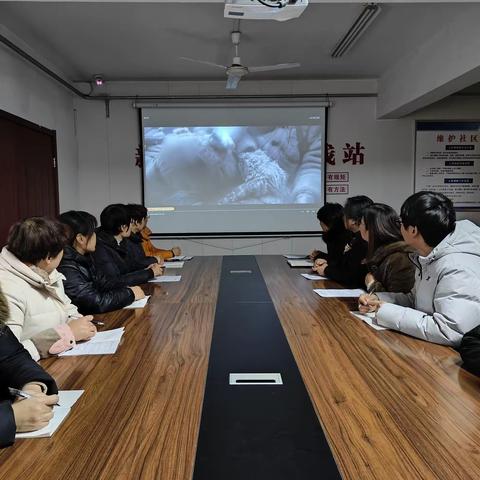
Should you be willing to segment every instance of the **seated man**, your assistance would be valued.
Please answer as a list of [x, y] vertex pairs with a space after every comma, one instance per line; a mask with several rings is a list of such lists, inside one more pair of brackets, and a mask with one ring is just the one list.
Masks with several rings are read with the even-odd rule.
[[401, 232], [405, 242], [417, 252], [410, 257], [416, 267], [415, 283], [411, 293], [380, 293], [376, 295], [363, 294], [359, 300], [359, 309], [364, 312], [375, 312], [378, 324], [431, 342], [458, 347], [464, 334], [480, 324], [480, 228], [467, 220], [455, 222], [455, 213], [452, 202], [442, 194], [431, 192], [419, 192], [406, 199], [401, 210]]
[[162, 268], [155, 260], [147, 267], [132, 259], [124, 245], [123, 240], [131, 235], [131, 221], [130, 216], [125, 206], [120, 204], [114, 204], [106, 207], [102, 212], [100, 216], [101, 227], [97, 229], [97, 242], [95, 251], [93, 255], [96, 268], [101, 274], [108, 278], [117, 280], [121, 285], [128, 286], [137, 286], [146, 283], [151, 279], [162, 274]]
[[147, 210], [143, 205], [129, 204], [124, 207], [126, 208], [131, 220], [131, 232], [130, 236], [121, 241], [129, 253], [130, 257], [140, 264], [146, 267], [154, 263], [162, 265], [164, 264], [164, 258], [160, 255], [155, 255], [147, 256], [142, 246], [143, 238], [140, 232], [145, 227], [148, 214]]
[[137, 257], [141, 255], [140, 247], [143, 251], [143, 256], [147, 258], [151, 257], [155, 257], [160, 265], [163, 265], [164, 261], [172, 258], [181, 255], [181, 251], [180, 247], [176, 246], [169, 250], [158, 248], [154, 246], [150, 238], [152, 232], [147, 225], [149, 217], [147, 208], [142, 205], [136, 204], [130, 204], [126, 206], [129, 208], [132, 219], [132, 234], [130, 238], [137, 247], [134, 247], [137, 252], [136, 254]]

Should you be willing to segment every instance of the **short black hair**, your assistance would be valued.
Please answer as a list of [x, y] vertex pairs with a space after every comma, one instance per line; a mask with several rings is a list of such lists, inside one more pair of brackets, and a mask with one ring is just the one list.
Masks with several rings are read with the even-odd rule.
[[56, 257], [63, 249], [67, 241], [63, 225], [58, 221], [44, 217], [32, 217], [16, 223], [10, 229], [7, 242], [7, 249], [22, 262], [36, 265], [40, 261], [49, 257]]
[[401, 220], [405, 228], [412, 226], [417, 227], [427, 245], [434, 248], [448, 235], [455, 230], [456, 215], [452, 201], [443, 194], [429, 191], [421, 191], [410, 196], [403, 204], [401, 208]]
[[319, 209], [317, 213], [317, 219], [328, 227], [328, 232], [323, 232], [323, 237], [325, 241], [330, 237], [334, 237], [341, 234], [341, 232], [346, 231], [344, 223], [344, 211], [343, 206], [337, 203], [327, 203]]
[[126, 206], [122, 204], [112, 204], [108, 206], [101, 212], [100, 219], [101, 226], [104, 231], [112, 235], [118, 235], [121, 231], [123, 226], [129, 226], [131, 222], [131, 218]]
[[66, 226], [65, 231], [68, 243], [72, 246], [77, 235], [81, 234], [88, 238], [92, 236], [97, 226], [97, 221], [95, 217], [89, 213], [84, 211], [67, 211], [59, 216], [59, 221]]
[[347, 199], [344, 208], [344, 215], [346, 219], [350, 219], [356, 222], [360, 222], [363, 216], [363, 213], [366, 208], [374, 203], [370, 198], [364, 195], [357, 196], [351, 197]]
[[375, 250], [382, 246], [397, 242], [402, 240], [400, 228], [400, 224], [397, 212], [391, 207], [385, 204], [378, 203], [374, 203], [364, 210], [363, 218], [368, 235], [368, 257], [371, 257]]
[[343, 206], [337, 203], [325, 203], [325, 205], [320, 208], [317, 213], [317, 219], [321, 222], [325, 224], [329, 228], [331, 228], [339, 221], [343, 223]]
[[144, 220], [148, 216], [148, 212], [147, 208], [142, 205], [138, 204], [127, 204], [126, 206], [129, 212], [131, 219], [138, 223]]

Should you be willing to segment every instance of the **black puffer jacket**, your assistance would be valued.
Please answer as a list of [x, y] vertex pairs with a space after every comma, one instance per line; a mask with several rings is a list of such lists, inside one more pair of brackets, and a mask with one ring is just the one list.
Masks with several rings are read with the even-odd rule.
[[339, 258], [337, 262], [332, 264], [329, 262], [327, 267], [324, 272], [327, 277], [345, 286], [363, 288], [365, 287], [365, 276], [367, 272], [367, 268], [365, 263], [368, 247], [368, 243], [363, 240], [359, 232], [354, 234], [343, 255]]
[[66, 278], [63, 284], [66, 293], [82, 314], [87, 314], [102, 313], [120, 309], [134, 301], [135, 297], [133, 291], [124, 285], [122, 280], [114, 279], [109, 279], [97, 271], [94, 262], [90, 255], [82, 255], [70, 246], [64, 248], [64, 255], [58, 269]]
[[479, 376], [480, 376], [480, 325], [464, 335], [459, 348], [459, 351], [464, 363], [464, 367], [471, 372]]
[[8, 387], [20, 389], [27, 383], [32, 382], [40, 382], [46, 385], [48, 390], [48, 394], [56, 394], [58, 390], [56, 383], [50, 375], [44, 371], [42, 367], [35, 362], [30, 355], [19, 342], [9, 328], [4, 325], [4, 323], [8, 317], [8, 310], [7, 303], [1, 291], [0, 292], [0, 448], [6, 447], [12, 444], [15, 439], [16, 427], [11, 398], [8, 391]]
[[123, 286], [132, 286], [144, 284], [154, 277], [154, 273], [152, 269], [146, 269], [132, 258], [130, 258], [127, 249], [121, 244], [119, 245], [113, 235], [106, 232], [99, 228], [97, 231], [97, 245], [93, 256], [97, 271], [109, 279], [119, 280]]
[[321, 252], [315, 257], [315, 260], [320, 258], [327, 260], [328, 264], [332, 266], [341, 262], [345, 249], [345, 248], [352, 238], [352, 233], [344, 228], [339, 228], [337, 229], [333, 229], [323, 233], [322, 238], [327, 247], [327, 253]]
[[137, 264], [142, 266], [142, 268], [146, 268], [152, 264], [159, 263], [155, 257], [146, 256], [142, 246], [143, 238], [140, 233], [136, 234], [131, 234], [131, 236], [125, 239], [121, 242], [121, 246], [127, 250], [129, 257], [133, 259]]

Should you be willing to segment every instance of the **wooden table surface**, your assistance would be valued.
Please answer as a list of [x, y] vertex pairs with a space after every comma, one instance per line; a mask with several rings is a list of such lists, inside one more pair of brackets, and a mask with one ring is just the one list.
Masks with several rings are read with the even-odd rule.
[[[375, 331], [350, 314], [345, 301], [318, 297], [311, 290], [334, 284], [308, 281], [298, 274], [307, 270], [289, 268], [284, 258], [276, 256], [258, 256], [258, 261], [294, 356], [344, 479], [442, 479], [480, 479], [480, 380], [461, 369], [459, 355], [451, 349], [427, 343], [390, 331]], [[51, 358], [41, 364], [55, 377], [60, 389], [85, 389], [84, 393], [64, 423], [52, 438], [20, 440], [12, 447], [0, 451], [0, 479], [75, 479], [190, 480], [192, 476], [219, 282], [221, 257], [197, 257], [183, 266], [181, 283], [148, 285], [152, 298], [144, 310], [125, 310], [98, 316], [107, 329], [125, 326], [126, 330], [116, 355]]]

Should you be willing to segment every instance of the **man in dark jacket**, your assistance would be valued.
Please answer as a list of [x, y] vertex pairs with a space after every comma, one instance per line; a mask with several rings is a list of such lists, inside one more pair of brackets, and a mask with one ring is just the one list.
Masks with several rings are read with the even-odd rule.
[[[0, 448], [9, 446], [14, 443], [16, 431], [28, 431], [40, 429], [47, 425], [53, 415], [52, 407], [58, 400], [58, 389], [52, 377], [44, 371], [42, 367], [36, 363], [4, 323], [8, 317], [8, 305], [0, 289]], [[25, 391], [36, 397], [15, 401], [7, 389], [10, 387]]]
[[348, 197], [344, 207], [344, 217], [345, 227], [354, 235], [347, 246], [342, 257], [332, 264], [324, 260], [316, 260], [313, 268], [319, 275], [323, 275], [347, 287], [355, 287], [364, 288], [365, 284], [364, 281], [367, 270], [365, 262], [368, 249], [368, 243], [361, 238], [360, 229], [360, 225], [364, 210], [374, 202], [371, 199], [365, 196]]
[[163, 258], [159, 258], [150, 256], [146, 256], [142, 245], [143, 239], [140, 232], [142, 228], [142, 222], [148, 217], [148, 211], [143, 205], [127, 204], [126, 208], [131, 220], [131, 231], [130, 236], [122, 240], [122, 244], [126, 249], [130, 258], [134, 260], [137, 264], [141, 265], [146, 268], [153, 264], [158, 263], [163, 266]]
[[162, 269], [158, 263], [154, 263], [146, 268], [129, 255], [128, 251], [122, 243], [123, 239], [129, 236], [131, 232], [130, 217], [126, 210], [125, 206], [120, 204], [113, 204], [105, 208], [102, 212], [100, 218], [101, 226], [97, 231], [97, 242], [96, 249], [93, 256], [97, 270], [110, 279], [120, 279], [125, 286], [138, 285], [146, 283], [151, 279], [162, 274]]

